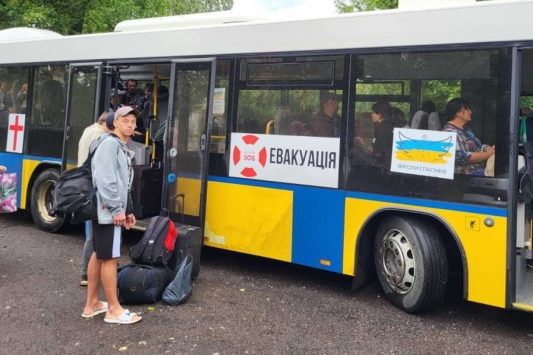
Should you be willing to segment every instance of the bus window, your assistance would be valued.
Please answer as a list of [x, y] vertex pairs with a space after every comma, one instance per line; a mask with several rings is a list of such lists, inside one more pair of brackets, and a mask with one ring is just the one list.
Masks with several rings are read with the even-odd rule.
[[6, 67], [4, 68], [0, 68], [0, 151], [4, 151], [6, 147], [8, 120], [10, 113], [16, 113], [25, 114], [27, 102], [28, 84], [29, 68], [24, 68]]
[[68, 71], [68, 66], [64, 65], [56, 66], [50, 66], [49, 65], [36, 68], [33, 84], [33, 91], [30, 122], [27, 131], [28, 132], [27, 147], [28, 154], [61, 158], [62, 152], [66, 98], [67, 92], [66, 88]]
[[211, 130], [209, 153], [209, 175], [223, 176], [227, 176], [228, 172], [225, 153], [226, 153], [226, 139], [228, 118], [230, 83], [230, 74], [232, 66], [230, 60], [217, 60], [216, 68], [215, 83], [213, 102], [213, 118]]
[[341, 99], [343, 95], [344, 56], [324, 56], [322, 57], [294, 57], [249, 59], [240, 61], [240, 89], [238, 93], [238, 102], [236, 132], [242, 132], [269, 134], [340, 137], [341, 125]]
[[[505, 204], [507, 199], [504, 187], [508, 172], [508, 133], [509, 119], [511, 51], [506, 49], [461, 51], [421, 53], [401, 53], [357, 56], [353, 63], [355, 70], [355, 113], [354, 132], [349, 134], [351, 168], [347, 178], [348, 189], [457, 201], [499, 205]], [[465, 170], [458, 169], [459, 159], [455, 159], [455, 172], [452, 179], [438, 178], [429, 173], [401, 173], [391, 170], [393, 143], [393, 130], [411, 123], [415, 113], [420, 110], [423, 103], [432, 100], [439, 126], [448, 122], [444, 112], [447, 102], [456, 97], [469, 101], [472, 111], [472, 120], [468, 125], [480, 142], [497, 147], [493, 172], [485, 162], [482, 176], [465, 175]], [[405, 117], [403, 122], [395, 120], [391, 113], [401, 111]], [[376, 115], [376, 106], [386, 118], [383, 122]], [[498, 179], [492, 183], [487, 182], [494, 177]], [[425, 127], [418, 129], [428, 129], [427, 122]]]

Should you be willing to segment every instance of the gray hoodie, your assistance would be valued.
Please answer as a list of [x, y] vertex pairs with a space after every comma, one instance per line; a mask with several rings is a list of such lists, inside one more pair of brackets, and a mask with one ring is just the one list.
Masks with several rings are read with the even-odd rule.
[[128, 199], [128, 192], [131, 186], [131, 182], [133, 178], [133, 173], [131, 159], [131, 155], [125, 143], [118, 138], [105, 133], [91, 145], [91, 151], [97, 147], [92, 160], [92, 178], [94, 186], [97, 187], [98, 224], [113, 224], [112, 217], [126, 211]]

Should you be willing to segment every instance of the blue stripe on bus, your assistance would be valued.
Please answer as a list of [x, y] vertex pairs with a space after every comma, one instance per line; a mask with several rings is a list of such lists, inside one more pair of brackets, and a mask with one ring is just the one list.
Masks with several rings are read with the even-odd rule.
[[[372, 193], [347, 191], [323, 188], [323, 190], [332, 192], [335, 191], [340, 191], [346, 194], [346, 197], [370, 200], [415, 206], [449, 210], [463, 212], [491, 215], [505, 217], [507, 216], [507, 209], [495, 207], [474, 205], [463, 203], [439, 201], [413, 198], [396, 196], [384, 195]], [[208, 180], [254, 186], [273, 188], [294, 191], [302, 186], [297, 185], [292, 185], [280, 183], [260, 181], [238, 178], [212, 176], [210, 175]]]

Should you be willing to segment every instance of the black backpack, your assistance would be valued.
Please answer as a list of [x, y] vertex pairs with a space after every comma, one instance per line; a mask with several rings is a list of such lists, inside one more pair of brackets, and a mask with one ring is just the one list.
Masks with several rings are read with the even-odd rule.
[[100, 141], [94, 150], [90, 154], [82, 166], [62, 172], [53, 192], [53, 206], [52, 215], [56, 215], [60, 214], [70, 218], [71, 224], [81, 223], [93, 219], [97, 219], [97, 209], [96, 194], [97, 188], [93, 186], [91, 166], [92, 159], [101, 141]]
[[145, 304], [154, 303], [160, 300], [165, 289], [170, 282], [174, 272], [170, 268], [164, 267], [156, 267], [148, 265], [130, 264], [120, 268], [118, 275], [118, 290], [119, 302], [123, 304]]
[[130, 257], [138, 264], [162, 266], [167, 266], [174, 250], [177, 236], [177, 230], [173, 222], [167, 217], [157, 216], [152, 218], [141, 240], [134, 246], [130, 250]]

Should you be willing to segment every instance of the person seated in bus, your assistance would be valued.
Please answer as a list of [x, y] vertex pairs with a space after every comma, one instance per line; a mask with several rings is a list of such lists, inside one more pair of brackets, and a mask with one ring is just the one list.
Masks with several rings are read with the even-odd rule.
[[0, 79], [0, 123], [3, 127], [7, 127], [8, 121], [8, 117], [11, 112], [13, 108], [13, 102], [11, 94], [9, 92], [10, 86], [7, 80], [3, 79]]
[[387, 102], [377, 102], [371, 107], [372, 111], [370, 116], [374, 126], [374, 137], [372, 149], [372, 154], [375, 166], [378, 166], [386, 168], [390, 168], [392, 152], [393, 134], [394, 127], [395, 127], [392, 114], [393, 114], [393, 107]]
[[395, 128], [396, 127], [406, 127], [407, 123], [403, 111], [397, 107], [392, 107], [391, 112], [392, 117], [392, 122]]
[[326, 91], [320, 91], [320, 110], [312, 116], [311, 123], [311, 127], [314, 135], [324, 137], [339, 137], [340, 133], [340, 117], [337, 113], [338, 109], [338, 105], [342, 98], [342, 96]]
[[313, 131], [311, 127], [308, 122], [306, 122], [309, 116], [309, 112], [304, 112], [297, 115], [293, 116], [293, 120], [290, 122], [287, 135], [306, 136], [313, 136]]
[[495, 147], [481, 143], [472, 130], [468, 126], [472, 119], [472, 112], [470, 103], [462, 98], [455, 98], [448, 102], [445, 111], [449, 121], [443, 126], [442, 131], [453, 132], [457, 132], [457, 142], [455, 158], [455, 173], [460, 174], [480, 176], [486, 176], [485, 172], [486, 162], [495, 155]]
[[276, 115], [274, 119], [274, 129], [272, 133], [277, 134], [289, 134], [289, 127], [292, 122], [292, 115], [291, 110], [287, 107], [279, 107], [277, 111]]
[[27, 83], [23, 83], [20, 88], [17, 92], [15, 98], [15, 106], [18, 113], [26, 113], [27, 97], [28, 89], [28, 85]]

